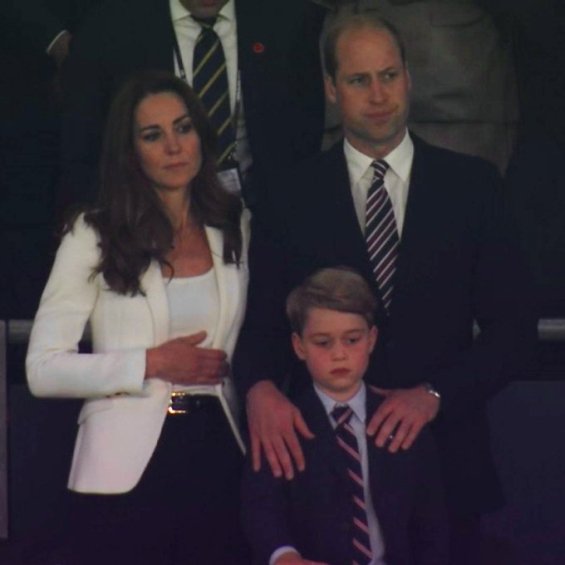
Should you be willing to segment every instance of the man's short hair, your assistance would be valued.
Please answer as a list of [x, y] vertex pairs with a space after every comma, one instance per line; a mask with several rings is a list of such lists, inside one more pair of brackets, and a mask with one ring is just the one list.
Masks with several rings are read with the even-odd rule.
[[335, 80], [337, 69], [337, 60], [336, 51], [339, 38], [346, 31], [353, 29], [371, 28], [377, 30], [383, 30], [389, 33], [397, 47], [403, 64], [406, 64], [406, 59], [404, 42], [397, 28], [389, 21], [373, 12], [365, 12], [357, 13], [349, 9], [340, 10], [328, 18], [328, 22], [321, 39], [322, 53], [325, 73]]
[[366, 320], [369, 327], [374, 326], [374, 316], [377, 303], [374, 295], [365, 279], [359, 273], [347, 267], [324, 268], [317, 271], [308, 277], [298, 286], [291, 291], [286, 302], [286, 312], [293, 331], [301, 335], [305, 326], [309, 310], [315, 308], [335, 310], [340, 312], [358, 314]]

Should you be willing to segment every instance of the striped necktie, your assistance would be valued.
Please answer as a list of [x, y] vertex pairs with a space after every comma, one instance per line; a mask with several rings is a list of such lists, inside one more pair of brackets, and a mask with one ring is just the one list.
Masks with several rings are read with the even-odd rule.
[[346, 459], [348, 476], [350, 480], [351, 490], [353, 501], [352, 508], [353, 512], [352, 535], [352, 565], [366, 565], [371, 562], [372, 557], [364, 494], [364, 486], [361, 462], [357, 440], [354, 431], [349, 422], [353, 413], [349, 405], [336, 405], [330, 414], [336, 423], [335, 433], [338, 445], [343, 451]]
[[220, 168], [233, 153], [235, 146], [235, 134], [231, 111], [226, 61], [223, 48], [220, 40], [213, 28], [216, 18], [210, 18], [204, 19], [194, 18], [201, 27], [201, 31], [195, 43], [193, 58], [193, 89], [199, 97], [218, 136], [218, 164]]
[[392, 298], [393, 281], [398, 250], [399, 238], [395, 217], [390, 198], [384, 186], [384, 177], [389, 165], [383, 160], [373, 161], [374, 176], [367, 195], [366, 214], [365, 235], [371, 266], [381, 294], [383, 304], [388, 314]]

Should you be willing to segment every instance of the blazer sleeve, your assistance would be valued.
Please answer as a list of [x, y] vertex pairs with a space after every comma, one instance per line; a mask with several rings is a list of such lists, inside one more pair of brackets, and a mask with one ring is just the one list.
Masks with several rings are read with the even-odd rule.
[[266, 461], [262, 462], [261, 471], [255, 472], [252, 468], [249, 450], [244, 470], [242, 482], [242, 523], [244, 531], [253, 553], [253, 563], [260, 565], [267, 564], [274, 551], [284, 546], [295, 546], [291, 537], [288, 519], [288, 510], [286, 478], [274, 478]]
[[57, 397], [96, 397], [122, 393], [139, 394], [143, 391], [145, 368], [145, 348], [140, 348], [100, 353], [79, 353], [79, 344], [85, 328], [99, 297], [101, 275], [91, 276], [99, 258], [97, 239], [94, 230], [86, 225], [83, 219], [79, 218], [72, 230], [64, 238], [59, 248], [33, 324], [26, 361], [27, 380], [32, 393], [38, 396]]

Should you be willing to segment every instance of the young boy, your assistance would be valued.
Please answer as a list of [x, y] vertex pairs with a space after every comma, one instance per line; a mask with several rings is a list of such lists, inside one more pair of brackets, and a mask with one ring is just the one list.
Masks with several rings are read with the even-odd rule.
[[302, 442], [306, 463], [306, 469], [290, 481], [274, 477], [265, 461], [258, 473], [247, 467], [243, 483], [243, 521], [257, 564], [272, 565], [378, 565], [443, 564], [447, 562], [447, 537], [445, 512], [434, 445], [429, 431], [424, 429], [410, 450], [391, 453], [386, 448], [377, 448], [365, 432], [365, 417], [374, 413], [382, 398], [362, 381], [378, 335], [373, 320], [376, 303], [368, 284], [359, 274], [343, 267], [317, 271], [290, 293], [287, 302], [287, 312], [293, 332], [292, 343], [295, 353], [305, 364], [312, 378], [312, 385], [294, 400], [315, 437]]

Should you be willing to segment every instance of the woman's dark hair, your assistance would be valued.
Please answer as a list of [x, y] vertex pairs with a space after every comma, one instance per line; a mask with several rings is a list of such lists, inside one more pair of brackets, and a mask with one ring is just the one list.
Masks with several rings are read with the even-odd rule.
[[100, 166], [100, 192], [97, 206], [85, 214], [85, 221], [97, 230], [100, 239], [101, 259], [93, 274], [101, 273], [112, 290], [122, 294], [144, 293], [139, 281], [153, 259], [167, 265], [166, 256], [173, 244], [174, 232], [172, 224], [154, 187], [142, 170], [134, 146], [135, 113], [141, 101], [149, 95], [163, 93], [172, 93], [180, 97], [184, 103], [200, 140], [202, 159], [202, 166], [191, 183], [190, 199], [190, 215], [198, 225], [207, 225], [220, 229], [224, 237], [223, 261], [227, 263], [239, 263], [242, 244], [240, 228], [241, 200], [236, 196], [229, 193], [221, 186], [216, 173], [216, 135], [197, 96], [185, 82], [165, 71], [144, 71], [133, 75], [121, 86], [111, 105], [106, 124]]

